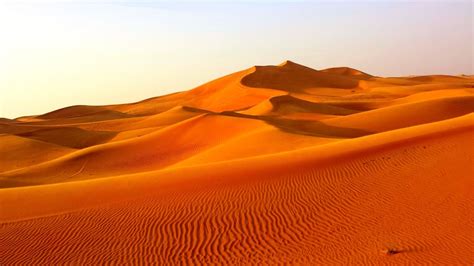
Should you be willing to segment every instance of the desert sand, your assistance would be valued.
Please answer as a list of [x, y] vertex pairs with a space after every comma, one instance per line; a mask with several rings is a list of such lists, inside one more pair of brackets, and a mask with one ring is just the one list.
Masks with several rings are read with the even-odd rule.
[[474, 78], [470, 76], [445, 76], [378, 77], [346, 67], [317, 70], [288, 61], [276, 66], [257, 66], [225, 76], [190, 90], [128, 104], [101, 106], [72, 106], [41, 115], [0, 120], [0, 265], [23, 264], [37, 265], [118, 263], [199, 264], [272, 264], [281, 263], [323, 265], [358, 264], [413, 264], [472, 265], [474, 261]]

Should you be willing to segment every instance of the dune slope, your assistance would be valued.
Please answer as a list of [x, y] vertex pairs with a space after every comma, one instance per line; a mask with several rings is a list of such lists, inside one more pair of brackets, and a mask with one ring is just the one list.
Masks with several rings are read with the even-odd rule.
[[474, 263], [474, 192], [474, 148], [472, 141], [474, 134], [474, 81], [471, 77], [435, 76], [383, 78], [345, 67], [317, 70], [287, 61], [277, 66], [258, 66], [237, 72], [187, 91], [128, 104], [104, 106], [73, 106], [42, 115], [0, 120], [0, 265], [25, 264], [41, 265], [114, 263], [119, 264], [310, 264], [314, 265], [407, 264], [468, 265]]

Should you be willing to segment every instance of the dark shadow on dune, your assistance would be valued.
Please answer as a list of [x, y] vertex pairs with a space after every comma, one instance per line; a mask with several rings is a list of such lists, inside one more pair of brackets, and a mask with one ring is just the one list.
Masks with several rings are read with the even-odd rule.
[[[261, 120], [283, 131], [294, 134], [330, 138], [354, 138], [369, 135], [375, 133], [358, 129], [337, 127], [328, 125], [319, 121], [306, 121], [287, 119], [273, 116], [253, 115], [238, 113], [234, 111], [214, 112], [202, 109], [191, 107], [183, 106], [184, 110], [202, 113], [206, 113], [212, 115], [219, 115], [243, 118]], [[313, 103], [307, 102], [313, 107]], [[291, 100], [296, 99], [290, 96]], [[283, 100], [286, 98], [283, 95]], [[347, 110], [350, 112], [353, 110]], [[304, 100], [300, 100], [305, 102]]]
[[423, 76], [416, 76], [408, 78], [405, 78], [408, 80], [420, 82], [431, 82], [436, 81], [437, 77], [439, 79], [444, 79], [444, 82], [459, 82], [466, 81], [466, 77], [447, 75], [425, 75]]
[[375, 76], [371, 75], [356, 69], [347, 67], [332, 67], [334, 68], [329, 68], [321, 70], [319, 71], [323, 72], [347, 76], [361, 80], [368, 80]]
[[348, 89], [357, 88], [359, 85], [359, 80], [350, 76], [338, 75], [326, 72], [318, 71], [289, 61], [279, 66], [256, 66], [254, 72], [242, 78], [241, 83], [248, 87], [263, 88], [267, 88], [288, 91], [301, 91], [305, 89], [319, 87]]
[[53, 127], [49, 128], [43, 128], [21, 133], [15, 135], [55, 144], [62, 146], [73, 148], [79, 148], [79, 149], [99, 144], [104, 143], [116, 136], [117, 134], [116, 132], [106, 131], [91, 131], [78, 128], [68, 127]]
[[342, 101], [338, 102], [326, 102], [325, 104], [332, 106], [349, 110], [351, 110], [355, 113], [356, 113], [373, 110], [379, 108], [380, 108], [381, 104], [383, 104], [386, 102], [378, 102], [372, 101], [374, 102], [368, 101], [352, 101], [354, 102], [347, 101], [345, 102]]
[[3, 176], [2, 177], [2, 173], [0, 173], [0, 189], [10, 188], [21, 187], [38, 185], [42, 185], [39, 182], [25, 181], [17, 179], [10, 178]]
[[77, 106], [72, 106], [63, 108], [41, 115], [37, 116], [37, 118], [44, 119], [56, 119], [73, 118], [78, 117], [103, 115], [105, 114], [122, 118], [127, 116], [126, 114], [115, 111], [99, 106], [75, 105]]
[[0, 134], [4, 134], [17, 135], [28, 132], [41, 129], [45, 127], [43, 126], [39, 126], [26, 124], [22, 124], [18, 122], [8, 123], [4, 123], [0, 122]]
[[319, 137], [332, 138], [354, 138], [369, 135], [374, 133], [358, 129], [337, 127], [328, 125], [319, 121], [308, 121], [294, 120], [275, 117], [265, 116], [255, 116], [227, 111], [219, 114], [222, 115], [245, 118], [252, 119], [257, 119], [265, 122], [281, 130], [289, 133], [303, 135]]
[[319, 121], [299, 121], [295, 120], [283, 119], [272, 118], [266, 120], [266, 122], [282, 130], [290, 133], [303, 135], [323, 137], [330, 138], [354, 138], [369, 135], [373, 132], [368, 132], [363, 130], [351, 128], [346, 128], [331, 126], [326, 124]]
[[[56, 110], [42, 115], [37, 116], [33, 117], [41, 120], [28, 122], [26, 123], [33, 124], [50, 124], [53, 120], [55, 124], [68, 124], [90, 122], [94, 122], [108, 120], [120, 119], [127, 118], [136, 117], [136, 116], [109, 109], [101, 106], [95, 106], [77, 105]], [[16, 119], [16, 121], [21, 121], [22, 117]]]
[[208, 110], [203, 109], [189, 106], [182, 106], [182, 109], [185, 111], [197, 113], [214, 113]]
[[346, 108], [323, 103], [318, 103], [296, 98], [292, 96], [288, 95], [283, 95], [281, 96], [276, 96], [269, 99], [269, 100], [273, 107], [272, 111], [282, 113], [293, 113], [298, 112], [313, 113], [335, 115], [348, 115], [353, 114], [359, 112], [357, 111]]

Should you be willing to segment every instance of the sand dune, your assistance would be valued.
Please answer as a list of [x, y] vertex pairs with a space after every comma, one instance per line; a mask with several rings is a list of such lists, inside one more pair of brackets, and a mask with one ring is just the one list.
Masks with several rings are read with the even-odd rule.
[[34, 118], [45, 120], [59, 119], [63, 119], [68, 118], [68, 119], [77, 118], [89, 119], [93, 121], [98, 120], [107, 120], [127, 117], [126, 114], [111, 110], [108, 110], [107, 108], [96, 106], [72, 106], [74, 107], [69, 107], [54, 111], [43, 115], [37, 116]]
[[460, 116], [474, 112], [474, 96], [464, 96], [460, 97], [451, 97], [440, 99], [429, 100], [420, 102], [403, 104], [396, 105], [360, 113], [350, 115], [338, 118], [329, 119], [322, 121], [326, 124], [339, 127], [358, 129], [365, 130], [371, 132], [380, 132], [438, 121]]
[[140, 137], [98, 145], [72, 153], [66, 156], [25, 169], [4, 173], [2, 179], [6, 179], [4, 184], [12, 182], [9, 186], [14, 186], [40, 184], [69, 181], [80, 179], [102, 177], [159, 169], [170, 164], [177, 162], [245, 132], [266, 125], [258, 120], [246, 120], [226, 116], [202, 115], [197, 117], [189, 119], [177, 124]]
[[44, 142], [12, 135], [0, 134], [0, 154], [2, 154], [0, 162], [0, 172], [31, 166], [39, 163], [48, 161], [74, 151], [75, 150], [69, 148]]
[[73, 127], [48, 127], [41, 129], [25, 132], [18, 134], [20, 136], [52, 143], [63, 146], [74, 148], [83, 148], [103, 143], [112, 138], [115, 134], [115, 132], [97, 131], [88, 131]]
[[322, 70], [320, 71], [324, 72], [336, 74], [340, 75], [344, 75], [348, 76], [355, 77], [362, 79], [368, 79], [372, 77], [372, 76], [359, 70], [347, 67], [333, 67], [335, 68], [330, 68]]
[[356, 111], [326, 104], [308, 101], [293, 97], [289, 95], [283, 95], [281, 96], [276, 96], [269, 99], [258, 104], [253, 107], [243, 111], [241, 113], [245, 114], [258, 115], [268, 115], [272, 114], [279, 115], [283, 115], [301, 113], [321, 114], [332, 115], [345, 115], [355, 113]]
[[317, 70], [288, 61], [276, 66], [256, 66], [204, 84], [192, 90], [132, 103], [106, 106], [72, 106], [42, 115], [0, 120], [0, 235], [4, 244], [0, 248], [0, 264], [95, 264], [99, 263], [136, 264], [275, 264], [279, 263], [315, 265], [380, 264], [409, 264], [468, 265], [474, 263], [474, 220], [473, 205], [474, 167], [474, 78], [466, 76], [377, 77], [352, 68], [342, 67]]
[[277, 66], [259, 66], [255, 67], [253, 72], [241, 79], [241, 83], [249, 87], [264, 88], [269, 88], [287, 91], [299, 91], [311, 88], [317, 88], [321, 87], [326, 88], [354, 88], [358, 87], [358, 80], [345, 75], [336, 75], [331, 72], [318, 71], [295, 63], [290, 61], [287, 61]]

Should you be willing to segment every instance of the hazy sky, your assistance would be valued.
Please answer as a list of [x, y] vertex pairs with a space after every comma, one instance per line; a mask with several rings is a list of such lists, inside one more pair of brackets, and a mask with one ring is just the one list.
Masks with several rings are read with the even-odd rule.
[[339, 66], [350, 66], [375, 75], [390, 76], [421, 74], [473, 74], [473, 5], [471, 1], [330, 1], [277, 2], [266, 0], [235, 3], [174, 3], [170, 1], [143, 1], [138, 4], [133, 1], [46, 2], [0, 3], [0, 117], [15, 117], [42, 113], [70, 105], [81, 104], [92, 105], [131, 102], [172, 92], [190, 89], [220, 76], [256, 65], [277, 64], [287, 59], [318, 69]]

